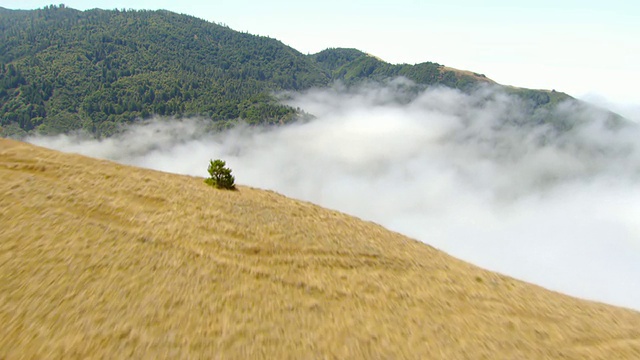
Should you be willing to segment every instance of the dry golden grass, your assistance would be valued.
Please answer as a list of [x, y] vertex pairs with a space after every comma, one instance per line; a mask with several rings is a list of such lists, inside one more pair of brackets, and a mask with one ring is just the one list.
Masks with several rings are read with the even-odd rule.
[[475, 80], [482, 83], [495, 84], [497, 83], [494, 80], [490, 79], [485, 76], [478, 75], [478, 74], [471, 71], [452, 68], [444, 66], [443, 65], [440, 69], [440, 73], [447, 71], [453, 72], [459, 77], [463, 76], [467, 76], [471, 77]]
[[212, 189], [199, 178], [162, 173], [47, 150], [23, 143], [0, 139], [0, 358], [261, 358], [276, 359], [299, 358], [381, 358], [510, 359], [563, 358], [640, 359], [640, 313], [572, 298], [478, 268], [374, 224], [267, 191], [243, 187], [234, 192]]

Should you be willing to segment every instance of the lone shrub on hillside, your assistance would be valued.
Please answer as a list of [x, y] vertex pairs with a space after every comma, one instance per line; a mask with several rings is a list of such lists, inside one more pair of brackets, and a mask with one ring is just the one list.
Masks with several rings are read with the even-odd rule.
[[224, 189], [235, 190], [235, 185], [234, 183], [235, 179], [233, 175], [231, 175], [232, 170], [226, 167], [226, 162], [217, 158], [216, 160], [211, 160], [208, 169], [208, 173], [210, 174], [210, 178], [205, 179], [205, 183], [209, 184], [209, 185], [220, 189]]

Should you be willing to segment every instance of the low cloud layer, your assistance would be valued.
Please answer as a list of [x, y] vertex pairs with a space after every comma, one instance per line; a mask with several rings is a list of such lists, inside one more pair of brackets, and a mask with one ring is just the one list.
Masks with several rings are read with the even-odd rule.
[[[117, 137], [99, 141], [72, 135], [30, 139], [34, 144], [169, 172], [205, 176], [209, 159], [224, 158], [240, 184], [269, 189], [370, 220], [420, 240], [472, 263], [562, 292], [640, 310], [640, 202], [640, 153], [637, 143], [640, 133], [636, 126], [612, 126], [606, 113], [574, 103], [564, 103], [552, 112], [532, 113], [527, 103], [488, 88], [469, 94], [443, 88], [417, 91], [409, 84], [398, 80], [383, 86], [363, 86], [357, 89], [336, 88], [289, 95], [286, 101], [317, 116], [315, 120], [274, 128], [236, 127], [220, 134], [204, 134], [205, 121], [156, 120], [133, 126]], [[555, 126], [545, 124], [544, 119], [554, 119]]]

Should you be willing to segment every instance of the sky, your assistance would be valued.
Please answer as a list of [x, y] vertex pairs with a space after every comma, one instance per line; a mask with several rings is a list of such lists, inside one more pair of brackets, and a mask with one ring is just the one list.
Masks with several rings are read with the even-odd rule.
[[[476, 1], [466, 0], [432, 1], [407, 0], [301, 1], [278, 0], [268, 1], [242, 0], [201, 1], [189, 0], [176, 1], [160, 0], [98, 0], [90, 1], [66, 0], [66, 6], [82, 10], [91, 8], [164, 9], [195, 16], [213, 22], [226, 24], [233, 29], [275, 38], [303, 53], [314, 53], [330, 47], [346, 47], [360, 49], [392, 63], [416, 63], [431, 61], [455, 68], [482, 73], [502, 84], [531, 88], [555, 89], [609, 108], [640, 122], [640, 98], [635, 86], [640, 83], [640, 13], [640, 2], [631, 0], [592, 1], [562, 0], [513, 1], [499, 0]], [[0, 7], [29, 9], [42, 7], [52, 2], [37, 0], [0, 0]]]

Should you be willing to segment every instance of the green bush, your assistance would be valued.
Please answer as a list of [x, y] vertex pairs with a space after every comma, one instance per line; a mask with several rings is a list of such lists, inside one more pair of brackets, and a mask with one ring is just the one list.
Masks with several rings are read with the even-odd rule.
[[235, 179], [233, 175], [231, 175], [232, 170], [226, 167], [226, 162], [217, 158], [216, 160], [211, 160], [208, 169], [208, 173], [210, 174], [210, 178], [205, 179], [205, 183], [209, 185], [220, 189], [224, 189], [235, 190], [235, 185], [234, 183]]

